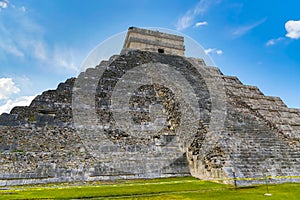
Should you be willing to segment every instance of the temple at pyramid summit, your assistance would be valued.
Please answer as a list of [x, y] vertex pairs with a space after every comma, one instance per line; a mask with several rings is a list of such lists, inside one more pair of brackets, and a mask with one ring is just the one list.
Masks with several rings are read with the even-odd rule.
[[279, 97], [266, 96], [255, 86], [244, 85], [237, 77], [224, 75], [218, 68], [206, 65], [203, 58], [185, 57], [184, 37], [158, 31], [129, 27], [122, 50], [119, 55], [112, 55], [109, 60], [103, 60], [97, 65], [82, 72], [75, 78], [71, 78], [59, 84], [55, 90], [48, 90], [35, 97], [29, 106], [15, 107], [8, 113], [3, 113], [0, 118], [0, 186], [61, 182], [127, 179], [191, 176], [206, 180], [213, 180], [225, 183], [231, 183], [235, 180], [240, 185], [262, 183], [265, 176], [271, 177], [269, 182], [299, 182], [300, 170], [300, 109], [288, 108]]
[[184, 46], [184, 38], [181, 36], [174, 35], [160, 32], [159, 31], [155, 31], [133, 27], [130, 27], [128, 30], [125, 41], [123, 47], [123, 51], [133, 50], [136, 49], [144, 51], [148, 51], [152, 52], [170, 54], [175, 55], [184, 56], [185, 47]]

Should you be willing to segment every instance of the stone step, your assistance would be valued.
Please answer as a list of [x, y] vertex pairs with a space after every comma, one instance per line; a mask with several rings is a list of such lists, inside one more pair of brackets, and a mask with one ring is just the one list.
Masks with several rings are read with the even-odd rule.
[[224, 84], [233, 85], [240, 85], [243, 83], [238, 79], [239, 78], [235, 76], [231, 76], [226, 75], [222, 76], [222, 77], [225, 82]]

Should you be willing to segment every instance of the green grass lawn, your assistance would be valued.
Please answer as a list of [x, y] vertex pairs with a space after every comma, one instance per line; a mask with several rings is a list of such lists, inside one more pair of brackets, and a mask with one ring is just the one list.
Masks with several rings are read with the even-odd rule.
[[206, 181], [202, 181], [191, 177], [184, 177], [182, 178], [173, 178], [163, 179], [143, 180], [121, 181], [113, 183], [88, 183], [80, 185], [76, 184], [53, 184], [34, 186], [22, 186], [12, 187], [7, 190], [0, 190], [0, 199], [76, 199], [83, 198], [106, 199], [188, 199], [212, 199], [216, 200], [221, 199], [236, 199], [240, 200], [245, 199], [283, 199], [287, 200], [296, 199], [300, 199], [300, 184], [292, 183], [273, 185], [269, 185], [269, 190], [272, 196], [263, 196], [266, 192], [266, 185], [261, 185], [253, 187], [240, 188], [236, 190], [229, 185], [225, 185]]

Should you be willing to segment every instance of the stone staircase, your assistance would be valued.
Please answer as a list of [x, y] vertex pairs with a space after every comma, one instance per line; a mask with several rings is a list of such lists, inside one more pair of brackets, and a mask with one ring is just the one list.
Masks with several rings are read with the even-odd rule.
[[232, 115], [237, 115], [239, 119], [231, 121], [229, 130], [231, 135], [237, 143], [232, 145], [231, 148], [234, 147], [234, 153], [230, 155], [237, 176], [244, 178], [259, 178], [263, 177], [265, 173], [272, 176], [300, 176], [300, 161], [299, 132], [291, 127], [299, 126], [300, 122], [299, 112], [300, 110], [287, 108], [280, 98], [264, 96], [262, 92], [257, 87], [244, 85], [235, 77], [223, 76], [230, 105], [235, 105], [232, 108]]
[[[98, 164], [94, 166], [90, 176], [104, 179], [108, 177], [137, 178], [147, 178], [177, 176], [185, 176], [190, 175], [185, 153], [180, 150], [179, 145], [180, 142], [177, 135], [164, 135], [159, 139], [152, 138], [150, 144], [132, 144], [122, 145], [122, 138], [126, 143], [126, 137], [123, 138], [122, 132], [118, 133], [113, 132], [108, 134], [105, 130], [105, 126], [110, 126], [111, 118], [102, 112], [109, 109], [109, 105], [102, 96], [111, 93], [113, 89], [111, 84], [116, 80], [107, 74], [103, 74], [106, 69], [110, 70], [114, 73], [122, 73], [115, 68], [115, 65], [123, 65], [127, 62], [118, 56], [113, 56], [107, 61], [102, 61], [99, 65], [94, 68], [90, 68], [80, 74], [75, 81], [73, 89], [73, 106], [73, 118], [75, 126], [79, 130], [79, 134], [86, 148], [96, 159]], [[171, 137], [173, 138], [169, 141], [166, 139]]]
[[266, 121], [269, 122], [270, 126], [274, 126], [278, 131], [282, 135], [283, 139], [289, 140], [290, 145], [300, 146], [300, 109], [287, 108], [287, 107], [279, 97], [273, 97], [265, 96], [257, 87], [251, 86], [242, 85], [240, 81], [235, 77], [224, 76], [224, 79], [226, 87], [231, 93], [234, 97], [235, 96], [248, 105], [250, 109]]
[[[219, 68], [206, 66], [197, 59], [187, 58], [204, 75], [209, 88], [212, 100], [216, 99], [225, 99], [226, 103], [219, 101], [214, 105], [221, 105], [219, 115], [226, 112], [224, 124], [223, 127], [221, 117], [218, 121], [217, 126], [223, 130], [216, 129], [210, 124], [204, 124], [208, 130], [202, 145], [202, 149], [194, 149], [188, 153], [188, 158], [192, 175], [202, 179], [212, 179], [227, 181], [234, 177], [233, 172], [235, 172], [235, 176], [239, 178], [247, 178], [247, 180], [239, 181], [239, 184], [246, 184], [258, 182], [267, 174], [269, 176], [298, 176], [300, 173], [300, 157], [299, 138], [300, 110], [287, 108], [280, 98], [265, 96], [257, 87], [245, 85], [240, 82], [237, 77], [223, 75]], [[290, 177], [275, 180], [279, 182], [284, 181], [298, 181]], [[219, 95], [225, 91], [226, 95]]]
[[[279, 97], [266, 97], [257, 87], [244, 85], [235, 77], [223, 75], [219, 68], [206, 66], [202, 59], [191, 58], [139, 51], [130, 51], [123, 55], [111, 57], [109, 61], [103, 61], [94, 68], [90, 68], [80, 74], [77, 79], [70, 79], [58, 86], [57, 90], [47, 91], [37, 97], [29, 107], [15, 107], [10, 114], [1, 115], [0, 120], [0, 185], [5, 185], [90, 180], [109, 180], [121, 178], [149, 178], [192, 175], [202, 179], [220, 179], [233, 178], [233, 172], [239, 178], [262, 178], [265, 174], [273, 176], [300, 176], [300, 110], [288, 108]], [[127, 132], [118, 127], [112, 116], [110, 100], [116, 83], [127, 71], [147, 63], [158, 63], [162, 66], [180, 73], [190, 84], [192, 88], [186, 88], [195, 92], [180, 93], [195, 99], [199, 106], [200, 120], [190, 126], [189, 120], [185, 120], [182, 129], [174, 123], [174, 130], [179, 127], [176, 131], [171, 131], [172, 123], [164, 129], [158, 133], [136, 132]], [[279, 182], [300, 180], [287, 178], [272, 180]], [[174, 114], [180, 106], [172, 107]], [[240, 181], [241, 184], [250, 182]], [[194, 141], [188, 146], [190, 140]], [[172, 113], [167, 117], [173, 117]]]

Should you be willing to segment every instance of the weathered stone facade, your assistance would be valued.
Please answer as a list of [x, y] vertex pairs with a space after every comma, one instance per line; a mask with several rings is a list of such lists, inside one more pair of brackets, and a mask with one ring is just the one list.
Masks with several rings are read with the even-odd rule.
[[130, 50], [142, 50], [146, 51], [162, 53], [175, 55], [184, 56], [184, 50], [185, 52], [184, 43], [184, 38], [181, 36], [159, 32], [160, 31], [155, 31], [134, 27], [130, 27], [128, 30], [126, 38], [123, 47], [123, 52]]
[[[300, 110], [287, 108], [280, 98], [265, 96], [257, 87], [244, 85], [235, 77], [223, 75], [218, 68], [205, 66], [203, 60], [175, 55], [136, 50], [132, 50], [113, 57], [108, 61], [104, 61], [94, 68], [87, 69], [76, 78], [69, 79], [64, 83], [59, 84], [56, 90], [47, 91], [36, 97], [28, 107], [16, 107], [10, 113], [0, 115], [0, 185], [10, 185], [55, 182], [74, 181], [102, 180], [164, 177], [192, 175], [201, 179], [222, 179], [226, 182], [233, 177], [233, 172], [240, 178], [261, 178], [265, 171], [271, 176], [300, 176]], [[298, 180], [286, 179], [277, 179], [281, 182]]]

